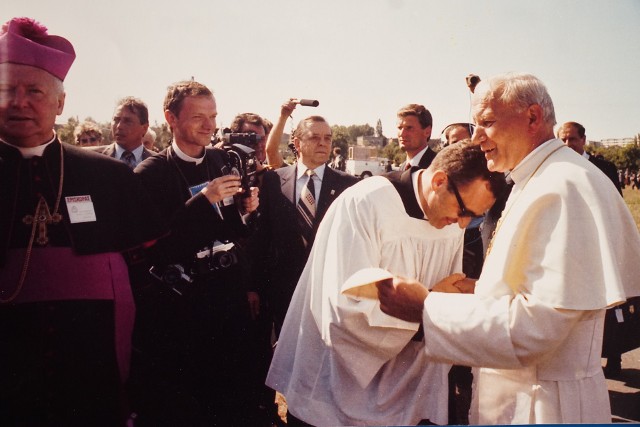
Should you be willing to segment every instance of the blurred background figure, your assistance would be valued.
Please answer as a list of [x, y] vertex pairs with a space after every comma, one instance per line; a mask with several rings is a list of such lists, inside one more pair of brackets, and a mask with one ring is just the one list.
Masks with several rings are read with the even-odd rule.
[[447, 126], [443, 129], [442, 134], [444, 138], [444, 145], [446, 146], [455, 143], [464, 139], [469, 139], [472, 137], [474, 129], [474, 125], [470, 123], [454, 123]]
[[142, 140], [144, 148], [151, 151], [155, 152], [159, 152], [159, 149], [155, 146], [156, 136], [156, 132], [152, 129], [149, 127]]
[[77, 145], [82, 147], [97, 146], [102, 145], [102, 133], [100, 129], [96, 123], [88, 121], [86, 121], [75, 127], [74, 133], [74, 138]]

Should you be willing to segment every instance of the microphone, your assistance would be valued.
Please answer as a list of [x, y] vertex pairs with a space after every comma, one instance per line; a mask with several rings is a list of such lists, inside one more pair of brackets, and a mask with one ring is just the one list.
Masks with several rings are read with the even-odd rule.
[[304, 106], [314, 107], [318, 107], [319, 106], [319, 102], [318, 100], [306, 99], [297, 99], [293, 101], [295, 103]]

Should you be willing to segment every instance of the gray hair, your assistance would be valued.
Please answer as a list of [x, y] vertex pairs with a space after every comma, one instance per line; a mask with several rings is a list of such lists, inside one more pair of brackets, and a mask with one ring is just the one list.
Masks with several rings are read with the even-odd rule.
[[475, 92], [481, 97], [483, 101], [496, 100], [513, 107], [519, 112], [526, 110], [531, 105], [536, 104], [540, 105], [543, 113], [543, 122], [552, 127], [556, 124], [555, 113], [553, 103], [546, 87], [541, 80], [531, 74], [511, 72], [491, 77], [492, 78], [480, 82]]

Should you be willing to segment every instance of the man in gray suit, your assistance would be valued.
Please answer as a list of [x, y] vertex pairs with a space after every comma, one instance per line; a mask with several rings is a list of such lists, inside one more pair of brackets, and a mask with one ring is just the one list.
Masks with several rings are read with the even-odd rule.
[[[357, 182], [357, 178], [340, 171], [327, 167], [332, 145], [332, 131], [325, 119], [319, 116], [310, 116], [299, 123], [294, 133], [294, 143], [298, 156], [297, 162], [293, 165], [265, 173], [260, 193], [261, 200], [259, 210], [258, 231], [250, 243], [251, 254], [254, 267], [252, 272], [254, 286], [268, 307], [272, 311], [276, 334], [278, 334], [298, 279], [307, 260], [319, 224], [330, 205], [343, 190]], [[304, 216], [300, 213], [302, 201], [309, 187], [309, 180], [313, 181], [313, 215], [307, 216], [308, 224], [303, 220]]]
[[132, 97], [125, 97], [119, 101], [114, 112], [111, 123], [111, 128], [112, 136], [115, 142], [109, 145], [96, 147], [90, 149], [123, 161], [132, 169], [145, 159], [156, 154], [143, 146], [143, 139], [149, 127], [148, 113], [148, 109], [145, 103], [139, 99]]

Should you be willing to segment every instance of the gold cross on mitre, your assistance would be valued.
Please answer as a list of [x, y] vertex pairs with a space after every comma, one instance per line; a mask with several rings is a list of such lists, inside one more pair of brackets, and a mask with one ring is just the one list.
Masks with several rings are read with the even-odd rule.
[[27, 215], [21, 220], [28, 225], [33, 225], [34, 229], [38, 226], [38, 237], [36, 241], [39, 245], [43, 246], [47, 244], [49, 240], [47, 233], [47, 224], [57, 224], [62, 220], [62, 216], [59, 213], [55, 212], [51, 214], [47, 203], [43, 196], [40, 196], [35, 212], [35, 215]]

